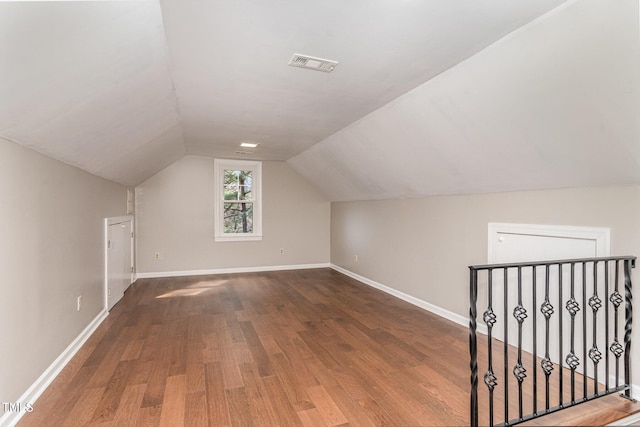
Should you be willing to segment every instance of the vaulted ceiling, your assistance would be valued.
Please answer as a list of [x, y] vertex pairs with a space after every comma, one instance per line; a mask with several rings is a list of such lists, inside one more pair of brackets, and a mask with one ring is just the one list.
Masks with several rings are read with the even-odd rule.
[[[640, 65], [637, 0], [350, 0], [300, 1], [282, 0], [151, 0], [147, 1], [0, 2], [0, 137], [26, 146], [105, 178], [133, 187], [186, 154], [287, 161], [334, 201], [640, 182]], [[294, 52], [339, 61], [331, 74], [291, 67], [287, 64]], [[236, 153], [242, 140], [261, 143], [251, 154]]]

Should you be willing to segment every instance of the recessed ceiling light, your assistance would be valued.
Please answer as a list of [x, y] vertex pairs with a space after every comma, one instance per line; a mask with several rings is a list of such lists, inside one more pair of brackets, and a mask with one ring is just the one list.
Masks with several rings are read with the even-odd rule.
[[259, 143], [247, 142], [243, 142], [239, 145], [244, 148], [254, 148], [258, 147]]
[[289, 62], [288, 65], [296, 67], [326, 72], [331, 72], [338, 65], [337, 61], [313, 57], [295, 53]]

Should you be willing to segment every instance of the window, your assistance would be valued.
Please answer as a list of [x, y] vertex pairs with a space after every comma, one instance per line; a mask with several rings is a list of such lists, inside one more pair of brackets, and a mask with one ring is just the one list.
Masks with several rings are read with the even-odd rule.
[[254, 161], [226, 160], [216, 159], [214, 163], [215, 177], [215, 241], [262, 240], [261, 199], [261, 163]]

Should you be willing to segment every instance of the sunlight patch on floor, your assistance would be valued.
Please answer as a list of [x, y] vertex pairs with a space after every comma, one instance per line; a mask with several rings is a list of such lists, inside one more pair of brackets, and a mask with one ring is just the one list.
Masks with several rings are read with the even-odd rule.
[[229, 281], [227, 280], [208, 280], [204, 281], [201, 281], [191, 285], [187, 287], [189, 288], [206, 288], [217, 287], [225, 284]]
[[165, 298], [178, 297], [193, 296], [202, 295], [202, 294], [210, 291], [214, 288], [223, 285], [229, 281], [227, 280], [209, 280], [207, 281], [201, 281], [191, 285], [184, 289], [177, 289], [166, 293], [162, 295], [157, 296], [156, 299]]

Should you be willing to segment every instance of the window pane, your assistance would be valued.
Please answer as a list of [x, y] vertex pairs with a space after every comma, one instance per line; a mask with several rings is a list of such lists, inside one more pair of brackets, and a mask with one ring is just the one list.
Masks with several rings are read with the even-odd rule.
[[224, 233], [253, 233], [253, 203], [249, 202], [239, 203], [224, 203], [224, 218], [223, 223], [224, 229]]
[[224, 170], [224, 200], [253, 200], [252, 187], [252, 171], [236, 170]]

